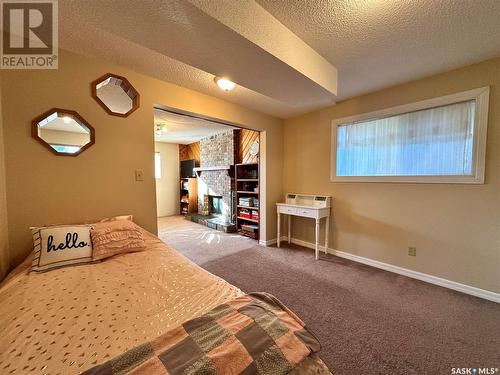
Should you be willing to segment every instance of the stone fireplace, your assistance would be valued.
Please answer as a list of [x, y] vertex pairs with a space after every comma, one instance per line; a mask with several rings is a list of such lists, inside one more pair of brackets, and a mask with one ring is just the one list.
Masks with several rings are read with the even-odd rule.
[[219, 216], [223, 215], [223, 201], [221, 196], [217, 196], [209, 195], [208, 200], [209, 214]]
[[[232, 211], [233, 207], [232, 202], [232, 180], [228, 173], [228, 170], [222, 169], [220, 170], [204, 170], [199, 173], [198, 182], [198, 212], [203, 215], [207, 215], [211, 214], [210, 209], [214, 202], [214, 197], [216, 197], [217, 205], [220, 211], [219, 215], [228, 222], [232, 222]], [[204, 168], [201, 165], [200, 168]]]
[[200, 165], [198, 173], [198, 214], [204, 216], [213, 216], [217, 218], [217, 223], [234, 224], [235, 222], [233, 185], [234, 181], [232, 177], [236, 154], [235, 130], [230, 130], [200, 140]]
[[224, 204], [222, 196], [218, 196], [206, 194], [203, 198], [203, 208], [200, 212], [200, 214], [205, 215], [224, 216]]

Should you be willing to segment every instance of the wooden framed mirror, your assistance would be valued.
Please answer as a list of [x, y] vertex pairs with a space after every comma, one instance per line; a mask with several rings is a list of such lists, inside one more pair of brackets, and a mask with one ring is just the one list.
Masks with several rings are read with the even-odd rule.
[[109, 72], [91, 83], [91, 90], [92, 96], [103, 108], [108, 114], [122, 117], [126, 117], [139, 108], [140, 100], [139, 94], [127, 79], [124, 77], [110, 73]]
[[55, 154], [63, 156], [77, 156], [95, 143], [95, 130], [86, 120], [75, 111], [57, 108], [53, 108], [32, 120], [32, 136], [45, 147]]

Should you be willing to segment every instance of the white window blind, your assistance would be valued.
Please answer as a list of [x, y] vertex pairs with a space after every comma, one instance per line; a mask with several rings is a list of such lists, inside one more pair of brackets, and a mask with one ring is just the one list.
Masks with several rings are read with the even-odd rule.
[[[445, 177], [457, 177], [463, 179], [456, 182], [467, 182], [467, 177], [477, 182], [477, 151], [482, 151], [477, 149], [479, 133], [485, 133], [485, 125], [483, 120], [483, 129], [479, 129], [478, 118], [487, 118], [487, 104], [485, 114], [478, 116], [478, 108], [484, 110], [484, 102], [479, 107], [477, 98], [400, 113], [403, 108], [398, 108], [396, 115], [389, 112], [381, 116], [360, 116], [352, 121], [338, 122], [335, 127], [335, 168], [333, 181], [377, 181], [377, 178], [385, 178], [389, 181], [412, 182], [448, 182]], [[443, 177], [443, 179], [425, 180], [426, 177]]]

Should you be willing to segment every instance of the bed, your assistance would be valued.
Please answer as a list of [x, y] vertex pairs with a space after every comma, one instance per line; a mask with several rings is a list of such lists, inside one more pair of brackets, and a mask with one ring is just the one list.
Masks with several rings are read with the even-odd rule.
[[[144, 342], [165, 334], [189, 320], [202, 316], [218, 306], [243, 296], [243, 292], [220, 278], [209, 273], [188, 260], [148, 232], [144, 231], [147, 247], [146, 251], [115, 256], [99, 263], [62, 268], [39, 274], [28, 272], [31, 261], [30, 256], [0, 284], [0, 331], [2, 335], [0, 342], [0, 374], [78, 374], [121, 355]], [[295, 369], [294, 373], [329, 374], [328, 370], [318, 357], [311, 355]]]

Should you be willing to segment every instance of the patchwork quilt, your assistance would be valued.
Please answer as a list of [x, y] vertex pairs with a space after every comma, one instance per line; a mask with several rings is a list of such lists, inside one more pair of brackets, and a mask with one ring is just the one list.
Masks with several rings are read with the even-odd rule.
[[85, 375], [129, 375], [156, 374], [169, 375], [210, 374], [217, 375], [260, 374], [273, 375], [293, 373], [329, 374], [328, 368], [319, 359], [315, 360], [315, 353], [320, 350], [320, 344], [314, 335], [298, 317], [273, 296], [265, 293], [251, 293], [234, 299], [227, 303], [223, 303], [202, 316], [187, 321], [181, 325], [150, 341], [138, 346], [107, 362], [85, 371]]

